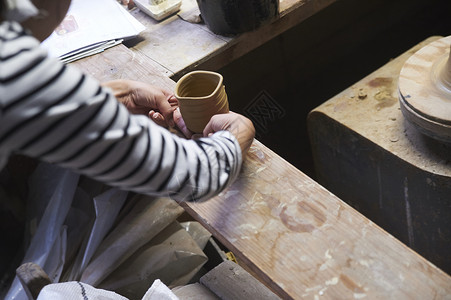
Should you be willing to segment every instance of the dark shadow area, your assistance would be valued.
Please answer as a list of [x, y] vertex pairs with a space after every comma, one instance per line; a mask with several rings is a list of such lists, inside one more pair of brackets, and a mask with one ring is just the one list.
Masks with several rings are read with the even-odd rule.
[[425, 39], [434, 35], [446, 36], [451, 34], [451, 0], [399, 0], [395, 1], [383, 0], [340, 0], [293, 28], [218, 71], [224, 75], [231, 110], [246, 114], [257, 123], [257, 138], [262, 142], [309, 176], [315, 178], [313, 164], [306, 123], [307, 114], [313, 109]]

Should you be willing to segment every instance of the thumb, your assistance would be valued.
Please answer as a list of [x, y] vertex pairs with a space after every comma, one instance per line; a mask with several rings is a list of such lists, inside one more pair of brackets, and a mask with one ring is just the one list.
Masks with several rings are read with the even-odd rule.
[[216, 127], [215, 125], [214, 118], [212, 117], [205, 127], [202, 133], [203, 133], [203, 136], [208, 136], [216, 132], [217, 131], [215, 127]]

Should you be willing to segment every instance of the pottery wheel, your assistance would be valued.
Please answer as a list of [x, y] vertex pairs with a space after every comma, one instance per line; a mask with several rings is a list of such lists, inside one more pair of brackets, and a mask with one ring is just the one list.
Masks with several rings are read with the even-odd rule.
[[401, 109], [405, 118], [424, 134], [447, 143], [451, 143], [451, 55], [450, 51], [451, 41], [451, 35], [433, 42], [419, 50], [406, 61], [400, 73], [399, 80], [399, 97]]

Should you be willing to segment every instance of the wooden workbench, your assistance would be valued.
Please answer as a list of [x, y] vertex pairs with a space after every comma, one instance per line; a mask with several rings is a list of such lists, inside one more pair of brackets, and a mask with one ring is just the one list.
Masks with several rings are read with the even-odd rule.
[[[232, 186], [216, 197], [202, 203], [180, 203], [186, 210], [237, 256], [239, 260], [263, 282], [284, 299], [398, 299], [451, 299], [451, 278], [446, 274], [369, 220], [259, 142], [255, 140], [245, 161], [239, 178]], [[127, 78], [144, 81], [171, 89], [176, 85], [169, 77], [176, 78], [181, 74], [200, 65], [205, 66], [211, 65], [220, 66], [256, 46], [246, 46], [246, 41], [252, 33], [230, 39], [213, 35], [204, 27], [194, 35], [192, 31], [202, 25], [188, 23], [173, 17], [158, 24], [149, 19], [145, 25], [155, 26], [143, 35], [150, 40], [136, 44], [131, 50], [121, 45], [99, 55], [77, 62], [76, 65], [100, 80]], [[299, 21], [333, 1], [281, 1], [282, 18], [255, 34], [267, 35], [261, 42], [272, 37], [293, 18]], [[288, 11], [283, 11], [286, 3], [297, 3]], [[192, 53], [185, 47], [191, 44], [196, 48]], [[206, 51], [196, 54], [200, 44]], [[185, 46], [178, 44], [184, 39]], [[174, 30], [182, 35], [172, 34]]]

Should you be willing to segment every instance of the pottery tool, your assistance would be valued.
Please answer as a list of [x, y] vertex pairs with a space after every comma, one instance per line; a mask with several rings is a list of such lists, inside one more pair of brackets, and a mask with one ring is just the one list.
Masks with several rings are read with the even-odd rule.
[[159, 21], [173, 14], [179, 10], [181, 5], [181, 0], [134, 0], [134, 2], [139, 9], [156, 20]]
[[440, 141], [451, 144], [451, 36], [442, 38], [427, 45], [411, 56], [406, 62], [401, 70], [399, 78], [399, 99], [402, 112], [405, 118], [417, 128], [422, 133]]

